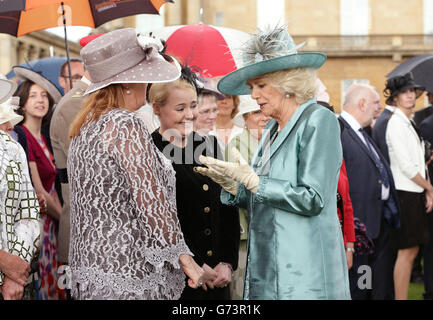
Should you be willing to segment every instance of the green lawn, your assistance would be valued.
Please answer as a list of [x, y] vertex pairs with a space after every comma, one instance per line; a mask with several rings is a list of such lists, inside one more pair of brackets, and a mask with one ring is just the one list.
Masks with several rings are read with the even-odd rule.
[[408, 300], [423, 300], [424, 286], [424, 284], [422, 284], [410, 283], [408, 294]]

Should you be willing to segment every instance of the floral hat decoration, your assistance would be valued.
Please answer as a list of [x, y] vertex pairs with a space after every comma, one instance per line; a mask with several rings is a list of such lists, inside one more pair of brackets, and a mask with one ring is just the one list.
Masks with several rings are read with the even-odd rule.
[[221, 79], [218, 84], [219, 91], [231, 95], [243, 95], [250, 94], [251, 90], [246, 81], [250, 79], [270, 72], [301, 67], [305, 67], [317, 69], [321, 67], [326, 60], [326, 54], [318, 52], [298, 52], [297, 50], [305, 44], [296, 45], [287, 30], [287, 26], [278, 26], [273, 29], [258, 30], [256, 33], [251, 35], [249, 40], [245, 43], [241, 49], [242, 53], [243, 67], [240, 68], [230, 73]]
[[91, 79], [91, 84], [87, 89], [85, 94], [89, 94], [95, 91], [103, 88], [115, 83], [157, 83], [170, 82], [179, 78], [181, 69], [175, 58], [172, 63], [165, 60], [160, 53], [163, 49], [163, 45], [161, 41], [147, 35], [137, 33], [135, 29], [131, 28], [126, 28], [109, 32], [95, 39], [86, 45], [80, 52], [82, 58]]

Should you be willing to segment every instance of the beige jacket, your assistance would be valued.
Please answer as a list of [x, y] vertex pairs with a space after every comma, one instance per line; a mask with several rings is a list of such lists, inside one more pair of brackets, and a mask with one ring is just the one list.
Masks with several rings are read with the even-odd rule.
[[[74, 86], [59, 102], [54, 111], [50, 128], [50, 136], [53, 149], [56, 166], [59, 169], [65, 169], [67, 166], [67, 160], [69, 145], [69, 128], [81, 108], [81, 104], [84, 99], [83, 94], [88, 86], [86, 83], [80, 80]], [[62, 193], [64, 202], [59, 225], [58, 244], [58, 260], [64, 263], [68, 262], [70, 231], [70, 206], [69, 183], [61, 183]]]

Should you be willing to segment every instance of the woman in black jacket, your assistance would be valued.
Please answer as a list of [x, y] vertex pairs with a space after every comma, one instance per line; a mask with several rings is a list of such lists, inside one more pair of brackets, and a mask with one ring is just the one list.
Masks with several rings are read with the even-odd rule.
[[184, 67], [183, 77], [173, 82], [152, 85], [149, 94], [149, 98], [155, 113], [160, 119], [161, 127], [153, 132], [152, 137], [156, 146], [171, 161], [176, 172], [176, 197], [179, 220], [187, 245], [194, 254], [195, 261], [200, 265], [206, 264], [213, 268], [218, 275], [214, 281], [204, 283], [202, 287], [196, 290], [185, 288], [180, 299], [191, 300], [201, 300], [230, 299], [229, 284], [231, 279], [232, 271], [237, 268], [239, 240], [240, 236], [239, 214], [236, 208], [223, 205], [220, 200], [221, 187], [210, 179], [194, 171], [194, 167], [202, 164], [197, 161], [200, 155], [223, 158], [215, 137], [211, 136], [203, 136], [193, 131], [193, 122], [197, 116], [197, 94], [194, 79]]

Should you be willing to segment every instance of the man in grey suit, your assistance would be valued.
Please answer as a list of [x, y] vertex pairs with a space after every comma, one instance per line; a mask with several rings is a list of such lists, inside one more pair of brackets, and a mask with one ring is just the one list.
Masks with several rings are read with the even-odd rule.
[[67, 178], [66, 166], [69, 146], [69, 128], [71, 124], [80, 110], [83, 99], [83, 94], [88, 86], [87, 71], [83, 78], [75, 83], [73, 87], [60, 101], [56, 107], [53, 114], [51, 123], [50, 132], [56, 166], [59, 174], [64, 202], [59, 224], [58, 245], [58, 258], [59, 262], [66, 263], [68, 262], [70, 225], [69, 220], [69, 186]]

